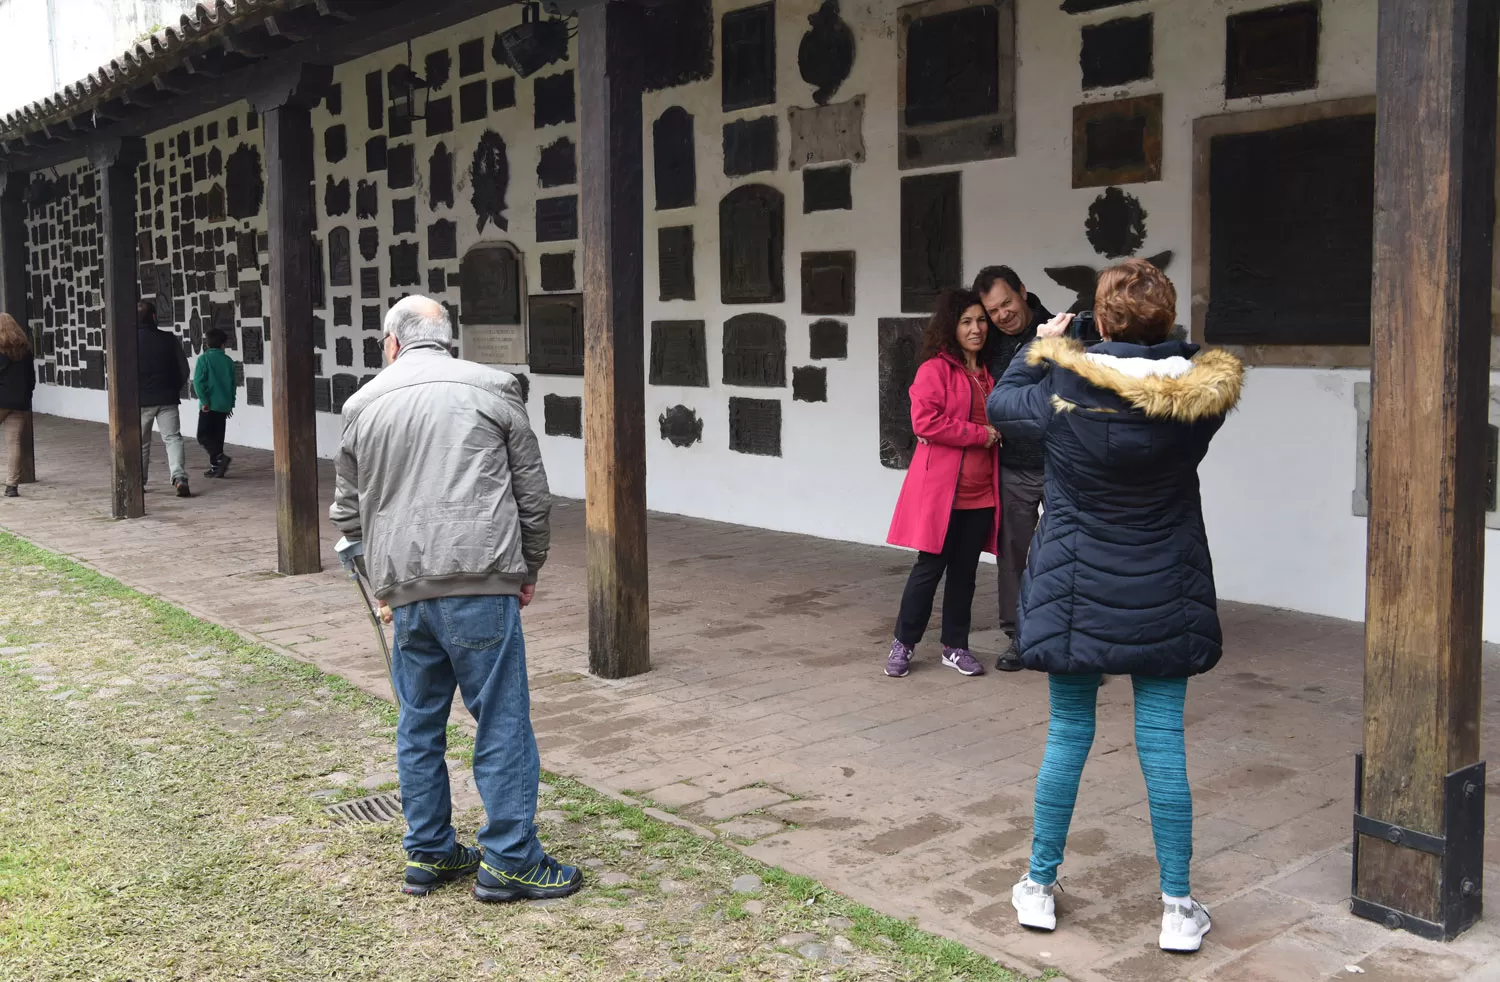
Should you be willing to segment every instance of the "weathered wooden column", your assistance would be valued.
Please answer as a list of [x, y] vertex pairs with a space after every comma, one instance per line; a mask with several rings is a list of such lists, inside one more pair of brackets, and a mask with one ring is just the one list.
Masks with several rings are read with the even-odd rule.
[[579, 32], [581, 189], [585, 350], [585, 454], [590, 654], [590, 671], [607, 678], [633, 677], [650, 669], [644, 418], [642, 111], [643, 10], [621, 2], [599, 2], [580, 10]]
[[103, 233], [100, 256], [103, 278], [107, 348], [106, 365], [108, 384], [112, 485], [111, 515], [115, 518], [137, 518], [145, 514], [141, 469], [141, 441], [138, 366], [136, 241], [137, 167], [145, 158], [145, 143], [138, 138], [115, 138], [93, 145], [88, 158], [97, 171], [102, 191]]
[[[35, 349], [39, 341], [32, 333], [28, 318], [27, 277], [28, 253], [26, 237], [24, 192], [30, 176], [23, 172], [0, 172], [0, 311], [11, 314], [27, 332]], [[21, 461], [21, 483], [35, 482], [34, 438], [32, 422], [28, 415], [22, 432]]]
[[1372, 391], [1364, 751], [1355, 822], [1354, 913], [1429, 937], [1452, 938], [1478, 920], [1481, 910], [1485, 786], [1480, 751], [1481, 627], [1484, 569], [1484, 473], [1490, 338], [1490, 281], [1496, 140], [1497, 6], [1493, 0], [1381, 0], [1379, 6], [1375, 248], [1372, 323]]
[[270, 266], [270, 295], [267, 307], [271, 325], [271, 377], [279, 571], [291, 575], [321, 571], [319, 498], [313, 381], [314, 375], [312, 248], [314, 226], [314, 146], [310, 110], [322, 97], [332, 80], [331, 66], [300, 65], [282, 69], [261, 79], [249, 100], [253, 109], [262, 113], [266, 163]]

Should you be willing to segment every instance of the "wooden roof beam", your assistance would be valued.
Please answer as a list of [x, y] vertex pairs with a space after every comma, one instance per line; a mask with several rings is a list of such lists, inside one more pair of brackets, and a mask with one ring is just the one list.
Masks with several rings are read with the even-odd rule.
[[217, 49], [210, 49], [202, 54], [186, 56], [182, 60], [182, 67], [188, 74], [212, 79], [222, 77], [222, 53]]
[[357, 6], [347, 0], [316, 0], [316, 8], [322, 16], [341, 20], [346, 22], [353, 21], [357, 15]]

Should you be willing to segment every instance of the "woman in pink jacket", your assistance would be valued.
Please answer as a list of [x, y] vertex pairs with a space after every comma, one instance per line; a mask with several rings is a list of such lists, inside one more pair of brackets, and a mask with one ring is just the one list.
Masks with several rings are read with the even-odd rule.
[[942, 617], [943, 664], [969, 676], [984, 674], [983, 667], [968, 649], [972, 599], [980, 553], [995, 551], [999, 516], [998, 471], [996, 457], [997, 431], [987, 423], [985, 403], [994, 382], [978, 357], [989, 327], [980, 298], [970, 291], [950, 290], [941, 294], [923, 338], [922, 361], [910, 390], [913, 429], [919, 441], [897, 502], [887, 542], [918, 550], [918, 558], [906, 584], [885, 673], [896, 678], [907, 676], [913, 651], [926, 630], [939, 581], [947, 575]]

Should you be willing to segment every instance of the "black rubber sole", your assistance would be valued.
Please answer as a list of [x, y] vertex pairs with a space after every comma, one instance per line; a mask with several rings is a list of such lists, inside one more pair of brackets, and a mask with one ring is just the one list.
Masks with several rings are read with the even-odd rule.
[[498, 903], [528, 900], [539, 900], [564, 898], [578, 892], [584, 884], [581, 877], [571, 883], [563, 886], [551, 888], [513, 887], [487, 887], [476, 883], [472, 892], [476, 900], [488, 903]]
[[451, 883], [475, 872], [474, 868], [467, 870], [457, 870], [441, 874], [439, 878], [429, 883], [412, 883], [404, 880], [402, 887], [402, 892], [411, 896], [425, 896], [445, 885]]

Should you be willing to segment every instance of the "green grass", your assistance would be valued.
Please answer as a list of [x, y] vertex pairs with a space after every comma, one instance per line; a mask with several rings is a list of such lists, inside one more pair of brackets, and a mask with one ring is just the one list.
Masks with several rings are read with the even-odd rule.
[[[586, 890], [561, 904], [489, 906], [474, 902], [459, 885], [417, 901], [396, 890], [402, 862], [399, 824], [340, 826], [326, 818], [323, 804], [371, 792], [322, 779], [335, 771], [361, 777], [394, 769], [395, 709], [340, 680], [277, 654], [73, 563], [0, 532], [0, 651], [0, 681], [0, 960], [0, 977], [9, 980], [399, 979], [876, 979], [897, 982], [1011, 982], [1016, 977], [988, 958], [828, 892], [815, 881], [763, 866], [725, 845], [650, 818], [641, 809], [559, 776], [547, 774], [539, 808], [563, 817], [541, 823], [544, 843], [565, 861], [591, 860]], [[779, 940], [802, 932], [848, 940], [842, 963], [805, 960]], [[450, 730], [449, 768], [462, 774], [472, 762], [472, 740], [456, 726]], [[754, 898], [733, 895], [727, 885], [746, 872], [760, 875], [766, 887]], [[465, 839], [483, 817], [473, 801], [460, 800], [456, 823]], [[622, 887], [599, 886], [605, 871], [630, 877]]]

